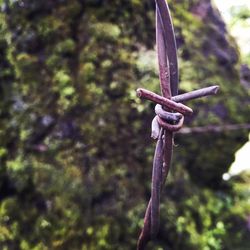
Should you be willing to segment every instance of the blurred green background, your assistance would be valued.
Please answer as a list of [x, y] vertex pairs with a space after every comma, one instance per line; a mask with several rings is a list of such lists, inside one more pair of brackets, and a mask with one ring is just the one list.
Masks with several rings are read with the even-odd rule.
[[[143, 87], [159, 93], [159, 83], [155, 49], [154, 0], [0, 0], [0, 151], [0, 250], [39, 250], [62, 249], [76, 250], [113, 249], [135, 249], [138, 235], [142, 226], [144, 213], [150, 194], [150, 180], [154, 143], [150, 138], [150, 123], [154, 115], [152, 102], [138, 100], [135, 93], [136, 88]], [[160, 231], [157, 239], [149, 244], [148, 249], [229, 250], [250, 250], [250, 174], [246, 171], [225, 181], [222, 176], [229, 171], [236, 151], [248, 140], [248, 130], [239, 129], [230, 131], [177, 134], [175, 142], [176, 146], [171, 172], [162, 194]], [[215, 4], [207, 0], [173, 0], [169, 2], [173, 18], [178, 46], [180, 69], [180, 93], [215, 84], [221, 85], [219, 96], [194, 101], [189, 104], [196, 113], [185, 121], [186, 127], [250, 123], [250, 52], [241, 53], [236, 41], [231, 33], [235, 24], [247, 25], [250, 21], [250, 7], [244, 5], [231, 8], [231, 22], [227, 27]]]

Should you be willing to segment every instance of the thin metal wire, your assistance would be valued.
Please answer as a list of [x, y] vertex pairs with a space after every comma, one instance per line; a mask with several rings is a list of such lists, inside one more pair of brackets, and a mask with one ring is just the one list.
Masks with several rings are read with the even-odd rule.
[[155, 109], [156, 115], [151, 124], [152, 131], [151, 135], [154, 139], [158, 139], [156, 145], [153, 163], [151, 193], [151, 197], [148, 204], [144, 218], [144, 224], [137, 243], [137, 250], [144, 250], [148, 242], [156, 237], [159, 229], [160, 217], [160, 195], [170, 169], [173, 150], [173, 133], [179, 131], [183, 124], [185, 115], [189, 115], [193, 113], [192, 109], [180, 103], [181, 102], [209, 95], [213, 95], [217, 93], [219, 86], [214, 86], [205, 88], [180, 95], [177, 95], [178, 89], [178, 67], [176, 43], [174, 33], [172, 22], [168, 6], [166, 0], [156, 0], [156, 38], [159, 67], [159, 76], [161, 89], [163, 97], [150, 91], [143, 89], [138, 89], [137, 92], [138, 97], [150, 100], [158, 104]]

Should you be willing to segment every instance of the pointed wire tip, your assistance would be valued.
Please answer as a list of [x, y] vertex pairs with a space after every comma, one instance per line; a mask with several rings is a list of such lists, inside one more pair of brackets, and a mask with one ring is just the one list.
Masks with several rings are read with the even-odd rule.
[[154, 140], [158, 139], [160, 132], [160, 128], [157, 117], [156, 115], [152, 121], [151, 126], [151, 138], [156, 139]]
[[136, 91], [136, 93], [137, 97], [141, 98], [142, 94], [142, 92], [141, 88], [138, 88]]
[[151, 138], [155, 140], [158, 139], [159, 135], [157, 131], [152, 131], [151, 134]]
[[213, 95], [217, 94], [220, 88], [219, 85], [214, 85], [210, 86], [202, 89], [207, 90], [205, 91], [211, 94], [209, 95], [211, 95], [215, 94]]
[[217, 94], [220, 88], [218, 85], [211, 86], [212, 89], [214, 94]]

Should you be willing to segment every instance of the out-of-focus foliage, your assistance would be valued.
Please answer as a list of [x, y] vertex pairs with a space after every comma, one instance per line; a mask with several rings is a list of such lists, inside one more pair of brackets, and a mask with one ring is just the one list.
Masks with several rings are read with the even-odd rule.
[[[101, 0], [46, 0], [42, 1], [17, 0], [13, 1], [1, 1], [0, 30], [0, 97], [0, 249], [42, 250], [47, 249], [134, 249], [143, 219], [143, 215], [150, 192], [150, 180], [153, 144], [149, 137], [150, 123], [153, 116], [153, 106], [148, 102], [142, 102], [135, 97], [135, 90], [139, 85], [159, 92], [159, 84], [155, 61], [154, 1], [120, 0], [107, 1]], [[158, 239], [148, 249], [203, 249], [207, 250], [234, 249], [249, 249], [249, 217], [250, 211], [249, 190], [247, 177], [225, 183], [221, 178], [232, 162], [234, 153], [247, 138], [244, 131], [210, 134], [177, 136], [173, 169], [163, 193], [161, 212], [161, 226]], [[249, 122], [249, 97], [239, 82], [239, 57], [234, 40], [230, 37], [217, 11], [212, 8], [209, 1], [181, 1], [169, 1], [174, 20], [180, 57], [181, 91], [186, 91], [216, 83], [221, 86], [221, 93], [215, 98], [199, 100], [190, 104], [196, 113], [195, 117], [186, 119], [189, 126]]]
[[248, 31], [250, 28], [250, 8], [244, 5], [238, 5], [240, 6], [235, 6], [231, 7], [230, 12], [232, 19], [230, 23], [230, 29], [232, 30], [233, 34], [237, 36], [237, 37], [241, 37], [240, 43], [243, 48], [244, 53], [243, 54], [243, 61], [249, 65], [250, 63], [250, 52], [248, 44], [249, 44], [250, 40], [250, 36], [248, 35]]

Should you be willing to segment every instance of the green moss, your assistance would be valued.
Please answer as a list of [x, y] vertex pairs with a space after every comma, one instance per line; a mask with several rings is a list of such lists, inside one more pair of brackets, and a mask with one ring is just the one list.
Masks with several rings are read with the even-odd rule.
[[[160, 92], [155, 50], [154, 1], [114, 1], [110, 4], [103, 1], [43, 1], [25, 1], [11, 1], [9, 14], [0, 13], [0, 53], [2, 59], [0, 63], [0, 126], [0, 192], [0, 245], [4, 249], [134, 249], [139, 231], [143, 222], [143, 216], [150, 193], [150, 178], [154, 144], [150, 138], [150, 124], [154, 114], [154, 104], [136, 98], [136, 88], [144, 87], [156, 92]], [[161, 221], [159, 239], [149, 244], [149, 249], [229, 249], [249, 244], [244, 224], [250, 209], [246, 198], [248, 194], [245, 179], [235, 180], [225, 183], [221, 178], [233, 161], [235, 152], [247, 138], [245, 131], [235, 131], [215, 134], [176, 135], [173, 169], [164, 188], [161, 207]], [[201, 20], [190, 11], [199, 1], [169, 1], [172, 12], [179, 49], [180, 79], [180, 93], [214, 84], [220, 85], [220, 93], [217, 97], [206, 98], [188, 103], [195, 111], [195, 116], [186, 118], [187, 126], [203, 126], [238, 122], [245, 123], [249, 120], [248, 94], [239, 83], [239, 56], [235, 43], [227, 33], [220, 32], [212, 19]], [[229, 56], [233, 48], [235, 60]], [[222, 63], [223, 55], [230, 60]]]

